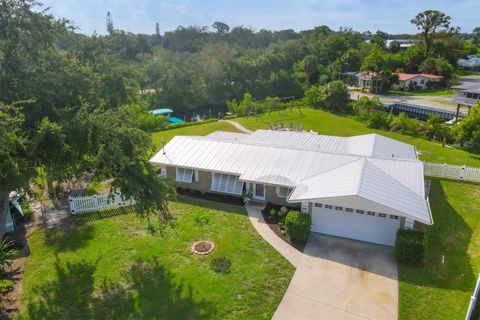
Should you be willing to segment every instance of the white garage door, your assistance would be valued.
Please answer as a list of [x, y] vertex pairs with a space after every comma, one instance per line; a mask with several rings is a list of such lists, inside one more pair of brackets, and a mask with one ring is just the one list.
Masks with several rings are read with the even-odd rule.
[[334, 206], [330, 209], [323, 207], [314, 206], [312, 216], [312, 231], [337, 236], [391, 246], [395, 244], [396, 233], [399, 226], [399, 219], [391, 219], [389, 215], [382, 217], [377, 213], [373, 216], [367, 214], [367, 210], [362, 213], [356, 213], [356, 209], [351, 212], [347, 212], [345, 207], [341, 207], [336, 210]]

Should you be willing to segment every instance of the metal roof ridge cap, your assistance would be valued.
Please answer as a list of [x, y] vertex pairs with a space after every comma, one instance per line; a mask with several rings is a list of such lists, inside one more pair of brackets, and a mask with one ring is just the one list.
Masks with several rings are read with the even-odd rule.
[[[404, 186], [415, 194], [417, 195], [421, 195], [414, 190], [412, 188], [401, 181], [390, 174], [382, 168], [376, 165], [368, 159], [367, 160], [368, 162], [383, 173], [385, 174], [392, 179]], [[422, 161], [418, 161], [422, 163], [421, 167], [422, 169], [422, 177], [424, 177], [423, 172], [423, 163]], [[424, 198], [425, 191], [424, 188], [424, 183], [423, 186], [423, 193], [422, 197]]]
[[[386, 156], [378, 156], [350, 153], [321, 150], [318, 150], [314, 148], [301, 147], [289, 146], [283, 146], [279, 144], [271, 144], [263, 142], [256, 141], [234, 140], [230, 140], [218, 139], [205, 136], [200, 136], [180, 135], [173, 138], [192, 138], [202, 140], [219, 142], [224, 143], [244, 144], [249, 145], [269, 147], [279, 149], [289, 149], [296, 150], [313, 152], [318, 153], [338, 155], [342, 155], [360, 158], [366, 158], [383, 159], [387, 160], [416, 162], [421, 160], [416, 159], [396, 157], [394, 158]], [[339, 137], [342, 138], [350, 138], [348, 137]], [[331, 137], [337, 137], [336, 135]], [[396, 141], [398, 140], [392, 139]]]
[[360, 195], [360, 191], [363, 180], [363, 178], [368, 159], [364, 158], [362, 159], [363, 163], [360, 174], [358, 181], [358, 184], [356, 190], [355, 195]]

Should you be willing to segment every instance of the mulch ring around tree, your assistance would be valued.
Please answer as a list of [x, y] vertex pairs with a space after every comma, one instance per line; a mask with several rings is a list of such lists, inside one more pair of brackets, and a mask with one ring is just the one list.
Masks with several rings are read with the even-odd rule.
[[198, 241], [193, 244], [191, 248], [192, 253], [198, 255], [207, 255], [211, 253], [214, 250], [215, 246], [213, 242], [206, 240], [201, 240], [203, 241]]

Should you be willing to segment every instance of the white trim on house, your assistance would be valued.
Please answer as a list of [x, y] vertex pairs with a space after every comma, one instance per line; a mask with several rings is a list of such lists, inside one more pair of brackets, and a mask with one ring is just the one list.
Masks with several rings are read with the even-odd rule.
[[291, 188], [282, 186], [277, 186], [276, 189], [276, 193], [279, 198], [287, 198], [291, 192], [292, 190]]
[[[265, 200], [266, 193], [266, 189], [264, 184], [260, 184], [254, 183], [253, 186], [253, 198], [257, 200]], [[258, 193], [257, 193], [258, 191], [262, 191]]]
[[238, 176], [220, 173], [216, 172], [212, 172], [212, 181], [210, 189], [211, 191], [225, 193], [230, 194], [241, 195], [243, 191], [244, 182], [238, 180]]
[[179, 182], [188, 183], [192, 183], [194, 173], [194, 169], [180, 167], [176, 167], [176, 175], [175, 180]]

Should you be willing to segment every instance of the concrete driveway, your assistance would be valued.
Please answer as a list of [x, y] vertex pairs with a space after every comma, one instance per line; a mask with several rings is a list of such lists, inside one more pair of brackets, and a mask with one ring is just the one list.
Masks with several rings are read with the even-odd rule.
[[273, 319], [293, 319], [297, 320], [314, 319], [398, 319], [398, 296], [397, 265], [393, 252], [393, 248], [317, 234], [312, 234], [302, 257], [285, 295], [274, 315]]

